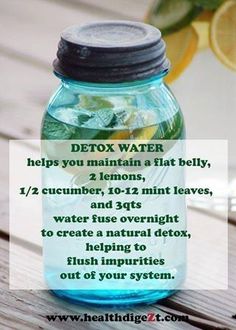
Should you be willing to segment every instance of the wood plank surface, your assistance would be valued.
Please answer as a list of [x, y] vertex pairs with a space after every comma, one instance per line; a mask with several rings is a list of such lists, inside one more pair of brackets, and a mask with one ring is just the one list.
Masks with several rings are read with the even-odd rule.
[[56, 50], [61, 31], [70, 25], [83, 24], [95, 21], [117, 19], [133, 19], [142, 20], [150, 4], [154, 0], [135, 0], [137, 1], [123, 0], [116, 1], [104, 0], [100, 1], [94, 0], [71, 0], [66, 1], [24, 0], [24, 6], [20, 0], [0, 1], [0, 11], [1, 31], [0, 50], [10, 56], [28, 58], [29, 61], [35, 61], [35, 64], [44, 67], [49, 66], [56, 55]]
[[[0, 92], [1, 105], [0, 106], [0, 133], [13, 138], [38, 138], [41, 119], [43, 111], [52, 93], [59, 82], [52, 73], [52, 62], [56, 55], [57, 47], [61, 31], [69, 25], [76, 24], [81, 24], [97, 20], [120, 18], [118, 13], [115, 17], [109, 13], [105, 13], [82, 3], [76, 2], [74, 8], [62, 1], [57, 2], [53, 1], [29, 0], [24, 0], [24, 7], [20, 0], [12, 0], [5, 2], [0, 2], [1, 37], [0, 46], [0, 55], [1, 77], [4, 87]], [[5, 124], [10, 119], [11, 125], [5, 125]], [[43, 12], [43, 25], [41, 21], [42, 14]]]
[[[236, 244], [235, 240], [236, 234], [236, 227], [230, 225], [230, 246], [229, 250], [230, 254], [230, 289], [226, 291], [202, 291], [198, 292], [186, 291], [180, 292], [167, 300], [166, 299], [165, 306], [170, 307], [174, 310], [184, 313], [188, 312], [192, 315], [201, 315], [205, 319], [209, 318], [216, 322], [229, 324], [231, 326], [235, 325], [236, 321], [230, 317], [236, 312], [234, 311], [236, 298], [236, 284], [234, 280], [236, 277]], [[8, 233], [8, 214], [7, 195], [7, 191], [3, 190], [1, 194], [1, 201], [3, 201], [1, 210], [2, 214], [1, 223], [1, 229], [6, 233]], [[7, 159], [8, 147], [8, 142], [5, 140], [0, 140], [0, 147], [4, 155], [4, 159]], [[0, 173], [2, 185], [1, 186], [6, 188], [8, 179], [6, 173], [2, 169]], [[202, 215], [204, 219], [207, 216]], [[222, 301], [224, 307], [222, 309]], [[9, 167], [3, 167], [6, 169]]]
[[[12, 0], [8, 1], [0, 1], [0, 8], [1, 33], [0, 50], [7, 52], [13, 52], [20, 57], [25, 56], [31, 61], [35, 58], [36, 64], [41, 66], [50, 65], [56, 55], [57, 45], [60, 39], [60, 34], [62, 30], [71, 25], [80, 24], [107, 19], [114, 19], [111, 15], [89, 7], [78, 4], [76, 11], [74, 7], [66, 6], [65, 3], [39, 0], [24, 0], [24, 6], [21, 0]], [[118, 14], [115, 18], [119, 19]]]
[[[234, 313], [236, 297], [236, 284], [234, 280], [236, 276], [236, 245], [235, 241], [236, 233], [236, 227], [231, 225], [229, 230], [230, 238], [230, 246], [229, 250], [230, 254], [230, 289], [226, 291], [202, 291], [198, 292], [194, 291], [183, 291], [172, 297], [166, 301], [166, 306], [181, 312], [188, 312], [191, 314], [202, 315], [204, 319], [210, 318], [215, 322], [230, 324], [232, 327], [236, 322], [231, 317]], [[6, 204], [2, 203], [2, 211], [3, 213], [1, 229], [6, 233], [8, 233], [8, 222], [7, 195], [7, 191], [3, 190], [1, 195]], [[8, 142], [5, 140], [1, 140], [0, 145], [1, 151], [3, 149], [4, 159], [8, 159], [7, 155], [8, 151]], [[0, 172], [1, 177], [2, 187], [7, 187], [7, 176], [3, 169], [9, 168], [4, 166]], [[198, 217], [204, 221], [210, 221], [210, 216], [202, 214]], [[195, 212], [191, 212], [194, 214], [199, 214]], [[222, 301], [224, 306], [222, 309]]]
[[[188, 297], [193, 293], [189, 292], [182, 292], [169, 298], [160, 303], [149, 306], [136, 307], [131, 309], [125, 309], [125, 312], [144, 313], [149, 312], [160, 313], [160, 311], [176, 315], [188, 315], [190, 323], [201, 328], [216, 329], [234, 329], [235, 321], [225, 316], [224, 310], [219, 314], [211, 315], [211, 308], [214, 310], [217, 304], [213, 293], [208, 302], [209, 294], [204, 301], [204, 296], [198, 293], [197, 300], [193, 299], [194, 306], [190, 304]], [[26, 308], [31, 307], [31, 312], [32, 318], [39, 318], [38, 312], [42, 316], [46, 314], [72, 314], [72, 312], [77, 313], [87, 312], [100, 314], [98, 313], [114, 312], [114, 309], [107, 309], [106, 307], [101, 310], [90, 307], [85, 309], [81, 306], [71, 305], [64, 302], [52, 296], [46, 291], [15, 291], [11, 290], [7, 294], [9, 299], [4, 299], [5, 304], [9, 305], [12, 298], [18, 297], [16, 305], [13, 303], [15, 310], [19, 309], [18, 302], [27, 302]], [[6, 287], [8, 275], [7, 267], [8, 265], [8, 242], [0, 239], [0, 264], [1, 272], [0, 279], [2, 284], [0, 288], [4, 291], [6, 291]], [[30, 281], [35, 279], [35, 275], [32, 271], [27, 274], [28, 279], [26, 280]], [[222, 292], [221, 301], [227, 301], [226, 299], [225, 292]], [[26, 249], [22, 245], [19, 245], [19, 250]], [[183, 301], [179, 301], [179, 295], [182, 295]], [[29, 318], [24, 319], [24, 315], [21, 315], [24, 321], [30, 320]], [[184, 324], [183, 323], [179, 329], [185, 329]], [[204, 307], [203, 311], [199, 310], [200, 305]], [[6, 307], [5, 305], [1, 309], [4, 313]], [[38, 254], [35, 254], [35, 260], [38, 260]], [[170, 329], [175, 329], [174, 325], [170, 325]], [[47, 303], [42, 304], [42, 300], [47, 300]], [[65, 303], [65, 309], [61, 309]], [[38, 306], [37, 306], [36, 302], [38, 298]], [[33, 308], [34, 304], [38, 307]], [[15, 312], [12, 316], [16, 317]], [[52, 309], [52, 304], [55, 309]]]
[[[236, 245], [235, 240], [236, 230], [235, 226], [230, 225], [229, 231], [230, 245], [229, 254], [230, 252], [230, 278], [229, 276], [230, 286], [229, 290], [215, 291], [182, 291], [168, 299], [164, 300], [164, 306], [181, 313], [187, 313], [198, 318], [198, 323], [201, 317], [209, 326], [209, 320], [215, 324], [226, 324], [229, 326], [234, 326], [236, 322], [231, 316], [235, 313], [236, 289], [236, 284], [234, 280], [236, 273]], [[190, 215], [197, 216], [199, 221], [203, 222], [206, 221], [211, 221], [210, 217], [203, 214], [199, 215], [198, 213], [191, 211]], [[24, 240], [21, 244], [29, 248]], [[223, 303], [223, 309], [222, 306], [222, 301]]]
[[[0, 125], [0, 133], [13, 138], [39, 138], [40, 136], [39, 131], [44, 110], [51, 95], [54, 91], [59, 82], [55, 77], [50, 70], [43, 70], [31, 64], [28, 64], [23, 61], [14, 59], [0, 54], [1, 77], [4, 87], [0, 91], [0, 97], [1, 101], [0, 106], [0, 114], [1, 118]], [[9, 74], [10, 71], [13, 74]], [[10, 123], [7, 126], [6, 123]]]
[[[44, 315], [72, 315], [84, 313], [93, 314], [115, 313], [118, 310], [110, 309], [103, 307], [102, 309], [96, 308], [79, 306], [68, 303], [57, 298], [47, 291], [20, 291], [8, 290], [8, 242], [0, 237], [0, 288], [1, 292], [0, 311], [0, 328], [5, 330], [10, 329], [76, 329], [119, 329], [124, 325], [126, 330], [139, 328], [140, 329], [144, 328], [144, 324], [123, 323], [98, 323], [94, 322], [88, 323], [80, 323], [68, 321], [69, 322], [60, 322], [59, 320], [55, 322], [49, 322]], [[139, 314], [145, 314], [151, 311], [162, 315], [163, 316], [170, 315], [169, 310], [167, 313], [163, 311], [157, 306], [135, 308], [128, 308], [118, 311], [122, 314], [130, 313]], [[159, 323], [158, 325], [158, 329], [177, 330], [193, 330], [197, 328], [183, 322], [173, 323], [175, 322], [164, 322], [163, 324]], [[155, 329], [157, 328], [155, 323], [148, 323], [148, 329]]]

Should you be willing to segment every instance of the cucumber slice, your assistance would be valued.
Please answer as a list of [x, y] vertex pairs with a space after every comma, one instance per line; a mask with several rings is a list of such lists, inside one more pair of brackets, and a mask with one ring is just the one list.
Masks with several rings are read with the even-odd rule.
[[160, 29], [163, 35], [176, 31], [185, 26], [191, 23], [192, 20], [199, 14], [202, 9], [194, 4], [189, 0], [157, 0], [151, 10], [147, 19], [149, 23], [155, 26]]

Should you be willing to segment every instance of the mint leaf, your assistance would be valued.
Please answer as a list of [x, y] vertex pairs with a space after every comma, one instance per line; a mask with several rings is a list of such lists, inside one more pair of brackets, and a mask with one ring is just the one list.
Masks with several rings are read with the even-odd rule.
[[90, 114], [86, 113], [79, 113], [78, 115], [78, 119], [79, 125], [82, 125], [88, 121], [92, 116], [92, 114], [88, 113]]
[[94, 128], [98, 128], [113, 127], [113, 124], [114, 126], [116, 120], [116, 116], [113, 112], [113, 111], [106, 109], [100, 109], [102, 110], [98, 110], [93, 116], [93, 117], [88, 120], [84, 125], [87, 127]]
[[45, 139], [54, 140], [65, 140], [69, 139], [72, 135], [74, 133], [75, 129], [63, 123], [58, 121], [46, 114], [43, 126], [43, 135], [47, 138]]

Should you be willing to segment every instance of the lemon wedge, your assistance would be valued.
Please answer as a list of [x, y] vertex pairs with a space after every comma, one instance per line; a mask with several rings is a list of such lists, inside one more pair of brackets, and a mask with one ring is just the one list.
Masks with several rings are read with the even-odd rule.
[[197, 50], [198, 46], [198, 35], [195, 30], [192, 26], [188, 26], [181, 30], [170, 35], [164, 37], [167, 47], [167, 56], [170, 60], [172, 68], [169, 74], [166, 78], [166, 82], [169, 83], [173, 82], [174, 80], [178, 78], [191, 62]]
[[221, 7], [216, 11], [213, 17], [210, 27], [210, 45], [213, 51], [218, 58], [223, 64], [232, 69], [236, 71], [236, 0], [230, 0], [223, 3]]

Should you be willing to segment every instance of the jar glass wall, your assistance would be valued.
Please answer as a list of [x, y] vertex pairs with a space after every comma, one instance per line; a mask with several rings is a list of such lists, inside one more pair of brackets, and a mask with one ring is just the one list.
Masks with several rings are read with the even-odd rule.
[[[152, 140], [156, 139], [167, 140], [177, 140], [185, 138], [184, 120], [179, 106], [175, 98], [163, 81], [164, 73], [150, 79], [124, 83], [102, 84], [80, 82], [60, 76], [62, 83], [51, 99], [44, 116], [42, 124], [42, 132], [41, 139], [46, 140], [102, 140], [106, 141], [127, 139], [134, 140]], [[66, 288], [62, 290], [53, 290], [55, 294], [65, 299], [80, 303], [88, 303], [98, 305], [131, 305], [141, 303], [151, 303], [173, 294], [175, 290], [70, 290]], [[175, 274], [176, 288], [185, 277], [185, 254], [182, 258], [182, 264], [173, 265]], [[54, 287], [50, 284], [55, 281], [52, 265], [45, 260], [45, 276], [49, 287]], [[44, 203], [44, 208], [49, 208], [47, 199]], [[47, 243], [44, 247], [44, 255], [47, 255]], [[48, 220], [45, 215], [44, 221], [46, 225]]]

